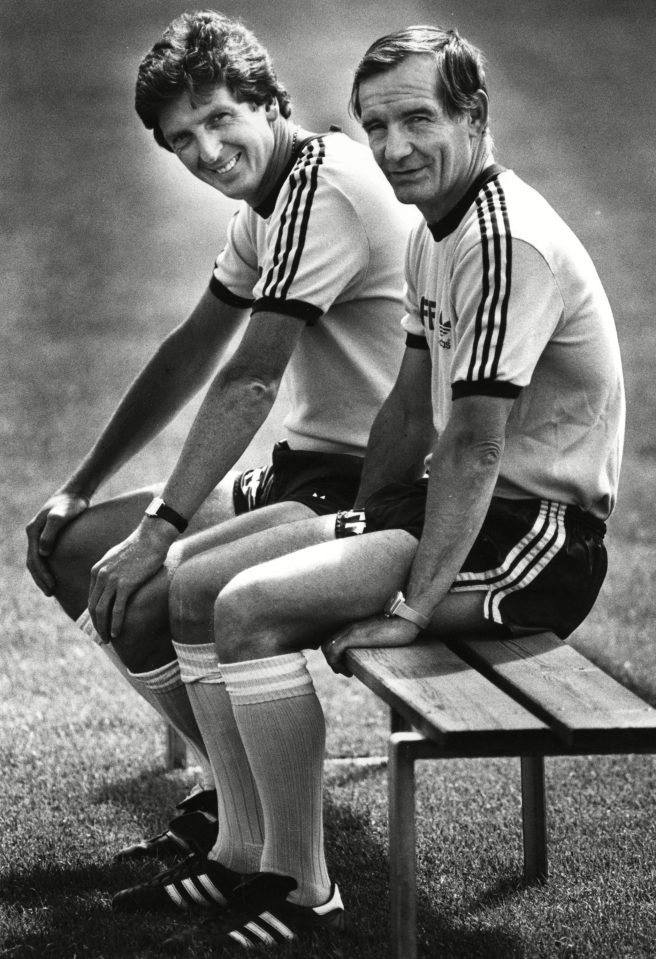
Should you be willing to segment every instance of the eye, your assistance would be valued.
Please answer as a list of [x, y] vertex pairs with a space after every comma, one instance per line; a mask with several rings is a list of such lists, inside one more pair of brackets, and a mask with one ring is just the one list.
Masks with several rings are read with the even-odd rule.
[[175, 152], [179, 152], [185, 149], [191, 141], [191, 135], [185, 132], [181, 132], [174, 135], [169, 142]]
[[229, 114], [225, 112], [222, 112], [211, 115], [208, 121], [208, 127], [218, 127], [229, 118]]
[[363, 124], [363, 129], [366, 134], [369, 138], [379, 135], [384, 132], [384, 126], [381, 122], [377, 121], [374, 121]]

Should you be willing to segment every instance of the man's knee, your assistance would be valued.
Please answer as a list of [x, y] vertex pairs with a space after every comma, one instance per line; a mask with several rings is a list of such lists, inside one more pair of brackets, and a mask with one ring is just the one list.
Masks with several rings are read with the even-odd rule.
[[67, 614], [76, 619], [86, 607], [88, 597], [91, 568], [110, 548], [123, 539], [136, 527], [151, 496], [152, 488], [147, 488], [129, 493], [91, 507], [62, 529], [55, 542], [53, 550], [47, 561], [55, 580], [54, 595]]
[[214, 603], [214, 636], [220, 661], [227, 662], [239, 661], [277, 655], [290, 651], [285, 641], [287, 637], [284, 622], [276, 616], [275, 599], [271, 584], [258, 581], [248, 570], [233, 578], [221, 592]]
[[145, 672], [171, 661], [174, 655], [170, 637], [170, 626], [168, 612], [166, 575], [162, 572], [133, 595], [127, 607], [124, 623], [119, 636], [113, 641], [113, 645], [120, 658], [131, 672]]
[[174, 638], [182, 642], [197, 630], [204, 630], [208, 637], [207, 641], [211, 642], [212, 614], [216, 592], [201, 574], [199, 563], [189, 560], [176, 569], [169, 585], [168, 605], [171, 628]]

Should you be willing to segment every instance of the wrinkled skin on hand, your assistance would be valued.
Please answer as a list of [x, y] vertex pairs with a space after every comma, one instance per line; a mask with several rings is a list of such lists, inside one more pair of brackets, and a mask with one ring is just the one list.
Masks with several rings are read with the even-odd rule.
[[177, 531], [168, 523], [157, 520], [146, 519], [125, 540], [113, 547], [92, 567], [91, 574], [88, 606], [94, 626], [101, 637], [107, 642], [119, 636], [124, 622], [126, 607], [131, 596], [161, 569], [171, 544], [177, 535]]
[[409, 645], [415, 641], [420, 631], [419, 627], [408, 621], [398, 617], [387, 618], [382, 616], [377, 616], [347, 626], [332, 636], [330, 640], [322, 645], [322, 650], [327, 661], [334, 672], [348, 676], [352, 675], [345, 662], [345, 653], [349, 648], [378, 647], [391, 647]]

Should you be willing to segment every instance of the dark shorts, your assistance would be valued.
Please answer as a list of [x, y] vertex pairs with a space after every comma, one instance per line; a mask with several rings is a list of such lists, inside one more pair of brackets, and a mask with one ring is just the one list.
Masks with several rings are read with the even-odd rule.
[[348, 508], [354, 501], [358, 490], [363, 460], [359, 457], [346, 454], [333, 454], [291, 450], [286, 442], [279, 442], [273, 449], [271, 465], [247, 470], [237, 477], [233, 490], [233, 501], [236, 515], [280, 502], [299, 502], [308, 506], [318, 515], [329, 515]]
[[[607, 571], [607, 557], [604, 542], [606, 527], [602, 521], [575, 506], [537, 499], [510, 500], [493, 497], [484, 523], [462, 568], [451, 588], [451, 592], [485, 591], [484, 616], [491, 622], [505, 627], [511, 634], [518, 635], [541, 631], [552, 631], [562, 638], [568, 636], [585, 618], [594, 604]], [[418, 539], [421, 535], [425, 515], [427, 480], [421, 480], [414, 484], [391, 484], [371, 496], [362, 511], [343, 511], [337, 516], [336, 533], [338, 537], [395, 528], [405, 529]]]

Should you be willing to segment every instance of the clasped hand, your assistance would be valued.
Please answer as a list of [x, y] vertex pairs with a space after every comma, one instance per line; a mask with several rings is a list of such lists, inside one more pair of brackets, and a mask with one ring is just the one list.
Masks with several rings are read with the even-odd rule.
[[145, 519], [129, 537], [109, 550], [91, 569], [88, 608], [96, 630], [105, 642], [109, 642], [120, 634], [124, 622], [127, 605], [131, 596], [162, 567], [169, 548], [177, 534], [173, 528], [169, 531], [168, 524]]
[[419, 627], [408, 621], [397, 617], [387, 618], [381, 615], [351, 624], [334, 634], [322, 647], [325, 658], [333, 671], [348, 676], [352, 675], [345, 662], [345, 652], [351, 648], [376, 647], [391, 647], [409, 645], [415, 641], [420, 631]]

